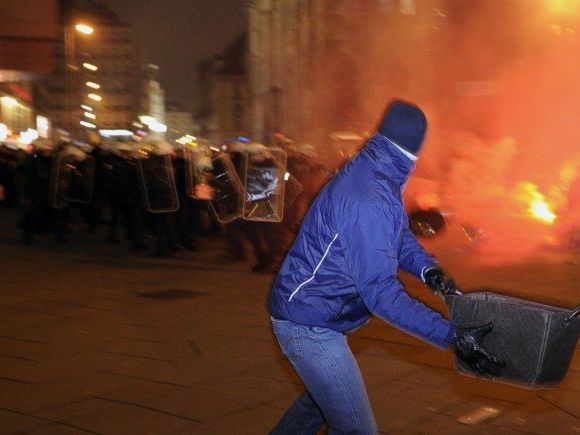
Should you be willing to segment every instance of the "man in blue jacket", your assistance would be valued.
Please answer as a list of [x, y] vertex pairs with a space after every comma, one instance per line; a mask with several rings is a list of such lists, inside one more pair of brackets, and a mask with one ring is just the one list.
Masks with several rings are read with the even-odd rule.
[[268, 305], [275, 334], [281, 348], [304, 383], [307, 391], [292, 405], [272, 432], [276, 434], [316, 433], [326, 423], [332, 433], [348, 433], [367, 434], [377, 433], [377, 427], [358, 365], [347, 343], [345, 334], [365, 324], [373, 314], [390, 324], [441, 349], [453, 348], [457, 355], [481, 373], [492, 372], [495, 365], [502, 365], [501, 361], [489, 354], [480, 346], [481, 338], [492, 329], [491, 324], [476, 328], [462, 329], [408, 295], [396, 275], [399, 268], [418, 277], [437, 292], [448, 293], [456, 291], [453, 283], [437, 265], [437, 261], [419, 245], [409, 228], [408, 220], [402, 201], [402, 191], [415, 165], [427, 126], [426, 118], [418, 107], [401, 101], [396, 101], [390, 105], [378, 131], [365, 146], [322, 190], [309, 209], [294, 244], [287, 255], [276, 278]]

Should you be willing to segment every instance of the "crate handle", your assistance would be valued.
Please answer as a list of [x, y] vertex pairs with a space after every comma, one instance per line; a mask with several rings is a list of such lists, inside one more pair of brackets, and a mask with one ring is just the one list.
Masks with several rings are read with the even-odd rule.
[[463, 291], [459, 289], [456, 289], [456, 293], [448, 294], [444, 294], [440, 292], [438, 293], [440, 298], [445, 302], [447, 303], [448, 299], [448, 296], [456, 296], [463, 295]]
[[564, 326], [568, 325], [569, 323], [572, 319], [580, 314], [580, 306], [579, 306], [567, 317], [566, 317], [563, 321]]

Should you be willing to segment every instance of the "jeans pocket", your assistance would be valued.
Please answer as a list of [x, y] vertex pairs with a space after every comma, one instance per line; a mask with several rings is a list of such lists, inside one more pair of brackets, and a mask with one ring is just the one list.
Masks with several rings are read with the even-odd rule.
[[316, 326], [312, 326], [308, 328], [316, 335], [321, 335], [329, 331], [329, 329], [327, 328]]
[[300, 335], [300, 325], [287, 321], [277, 321], [272, 321], [275, 335], [282, 351], [292, 362], [296, 362], [303, 358], [303, 353]]

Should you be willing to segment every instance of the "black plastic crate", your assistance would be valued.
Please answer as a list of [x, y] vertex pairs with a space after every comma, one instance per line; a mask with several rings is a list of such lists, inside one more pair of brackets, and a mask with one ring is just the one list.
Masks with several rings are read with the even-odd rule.
[[[461, 327], [480, 326], [492, 320], [495, 328], [484, 338], [483, 346], [493, 354], [505, 360], [506, 366], [501, 375], [493, 379], [497, 381], [528, 389], [555, 388], [566, 375], [577, 344], [580, 327], [580, 319], [577, 311], [550, 306], [490, 292], [475, 292], [458, 295], [450, 295], [446, 297], [451, 319]], [[464, 363], [456, 358], [456, 367], [458, 371], [469, 376], [480, 377]]]

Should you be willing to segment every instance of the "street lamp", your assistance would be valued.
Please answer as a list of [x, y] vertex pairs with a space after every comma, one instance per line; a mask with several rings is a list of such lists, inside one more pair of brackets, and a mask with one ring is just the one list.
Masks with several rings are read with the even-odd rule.
[[8, 107], [14, 107], [18, 105], [18, 101], [14, 98], [9, 96], [4, 96], [0, 98], [0, 102]]
[[97, 66], [87, 62], [86, 62], [81, 65], [86, 69], [87, 69], [91, 71], [97, 71], [98, 69], [98, 67]]
[[80, 123], [79, 124], [87, 128], [91, 128], [92, 129], [96, 128], [96, 125], [92, 123], [85, 121], [80, 121]]
[[[67, 24], [64, 29], [65, 45], [66, 80], [68, 108], [73, 111], [73, 107], [84, 106], [83, 101], [86, 97], [82, 97], [83, 91], [80, 96], [76, 93], [83, 78], [83, 71], [94, 72], [98, 70], [97, 66], [93, 64], [77, 58], [77, 53], [76, 48], [77, 42], [76, 38], [87, 38], [94, 34], [95, 29], [86, 23], [80, 22]], [[90, 88], [95, 89], [99, 89], [100, 85], [92, 81], [86, 81], [85, 85]], [[87, 97], [95, 101], [102, 101], [102, 96], [95, 94], [89, 94]], [[80, 125], [87, 128], [95, 128], [95, 125], [87, 122], [81, 119]], [[80, 107], [91, 112], [93, 108]], [[82, 119], [83, 114], [79, 113]], [[83, 69], [79, 68], [81, 65]]]
[[[75, 33], [71, 29], [71, 27], [67, 26], [65, 28], [65, 60], [68, 67], [75, 69], [76, 65], [75, 64]], [[82, 34], [88, 36], [94, 33], [94, 29], [91, 26], [81, 23], [74, 25], [74, 28], [77, 32]]]
[[92, 93], [89, 93], [87, 97], [95, 101], [101, 101], [102, 99], [102, 97], [100, 95]]
[[100, 89], [101, 86], [99, 84], [89, 81], [85, 83], [87, 87], [89, 87], [93, 89]]
[[0, 124], [0, 140], [5, 140], [8, 135], [8, 128], [5, 124], [1, 123]]
[[156, 121], [155, 122], [148, 124], [149, 129], [154, 132], [159, 133], [164, 133], [167, 131], [167, 127], [166, 125]]
[[81, 23], [77, 24], [76, 23], [75, 29], [79, 32], [85, 35], [91, 35], [94, 31], [94, 30], [91, 26]]

